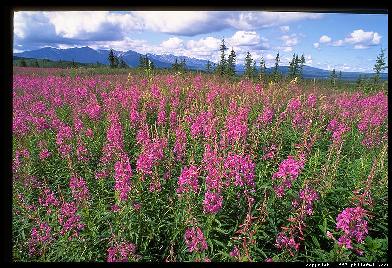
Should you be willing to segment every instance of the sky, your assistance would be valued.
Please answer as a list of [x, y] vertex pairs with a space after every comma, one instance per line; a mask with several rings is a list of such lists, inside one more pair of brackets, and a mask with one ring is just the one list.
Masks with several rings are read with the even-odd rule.
[[279, 51], [281, 60], [280, 65], [288, 65], [294, 53], [305, 56], [306, 61], [305, 65], [330, 70], [372, 72], [377, 56], [382, 48], [388, 53], [388, 14], [317, 13], [301, 12], [234, 11], [43, 11], [16, 11], [14, 15], [14, 30], [13, 49], [14, 53], [47, 47], [64, 48], [89, 46], [94, 49], [114, 49], [120, 51], [132, 50], [140, 53], [171, 54], [178, 56], [185, 56], [217, 62], [220, 57], [219, 47], [223, 37], [228, 48], [227, 55], [233, 47], [237, 57], [237, 63], [242, 64], [248, 51], [257, 62], [263, 57], [268, 67], [274, 65], [276, 55]]

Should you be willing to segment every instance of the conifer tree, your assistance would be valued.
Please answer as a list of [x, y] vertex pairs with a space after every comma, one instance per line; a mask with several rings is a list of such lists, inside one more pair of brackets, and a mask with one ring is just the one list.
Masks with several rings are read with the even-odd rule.
[[300, 61], [299, 71], [299, 75], [302, 79], [303, 75], [303, 67], [306, 61], [305, 60], [304, 54], [302, 54]]
[[257, 73], [256, 60], [253, 61], [252, 74], [252, 78], [256, 78], [257, 77]]
[[249, 51], [248, 50], [245, 60], [245, 75], [247, 78], [251, 78], [253, 73], [252, 66], [252, 64], [253, 60]]
[[129, 67], [122, 57], [120, 57], [119, 64], [119, 68], [129, 68]]
[[226, 63], [227, 65], [225, 54], [225, 50], [227, 50], [228, 49], [226, 45], [225, 44], [224, 37], [220, 46], [221, 55], [221, 59], [218, 67], [217, 70], [220, 75], [224, 75], [226, 70]]
[[212, 69], [211, 63], [208, 59], [206, 66], [206, 71], [207, 73], [211, 73]]
[[235, 72], [236, 60], [236, 55], [234, 50], [233, 47], [228, 57], [227, 64], [227, 71], [226, 71], [229, 76], [235, 76], [236, 70]]
[[279, 65], [280, 59], [279, 52], [278, 52], [276, 57], [275, 60], [275, 66], [273, 72], [273, 77], [275, 82], [278, 81], [279, 77], [280, 79]]
[[386, 63], [386, 62], [384, 51], [386, 50], [381, 48], [381, 52], [380, 53], [377, 57], [377, 59], [374, 68], [373, 68], [375, 72], [374, 81], [376, 85], [379, 82], [380, 78], [380, 73], [387, 68]]
[[117, 67], [116, 66], [116, 56], [114, 54], [113, 49], [110, 49], [108, 57], [109, 64], [111, 68]]
[[266, 69], [265, 62], [263, 57], [261, 57], [260, 64], [260, 71], [259, 76], [260, 74], [260, 79], [264, 79], [266, 75]]
[[27, 65], [25, 60], [23, 58], [20, 62], [20, 66], [22, 67], [26, 67]]
[[335, 69], [333, 69], [330, 76], [331, 82], [331, 84], [335, 85], [337, 76], [336, 73]]

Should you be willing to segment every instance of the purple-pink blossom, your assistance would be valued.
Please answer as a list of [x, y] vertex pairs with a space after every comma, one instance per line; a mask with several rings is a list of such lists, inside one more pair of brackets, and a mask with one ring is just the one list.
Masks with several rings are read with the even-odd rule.
[[199, 175], [197, 167], [193, 165], [188, 166], [190, 167], [184, 167], [178, 180], [178, 186], [177, 191], [178, 193], [191, 192], [189, 191], [197, 192], [199, 188], [198, 181], [198, 177]]
[[200, 252], [205, 251], [208, 247], [206, 240], [202, 231], [199, 227], [191, 227], [186, 230], [184, 236], [186, 245], [187, 245], [189, 253], [190, 252]]

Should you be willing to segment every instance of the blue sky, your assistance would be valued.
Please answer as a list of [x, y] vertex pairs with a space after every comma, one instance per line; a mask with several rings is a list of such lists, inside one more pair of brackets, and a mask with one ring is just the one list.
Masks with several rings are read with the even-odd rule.
[[223, 36], [230, 49], [233, 47], [237, 55], [237, 63], [242, 63], [248, 50], [258, 62], [263, 56], [268, 66], [272, 66], [277, 52], [281, 54], [281, 65], [287, 65], [294, 53], [305, 55], [307, 65], [332, 70], [371, 72], [381, 48], [385, 48], [388, 55], [388, 14], [310, 13], [298, 12], [230, 11], [137, 11], [117, 12], [101, 11], [43, 12], [20, 11], [14, 13], [14, 52], [37, 49], [47, 46], [61, 48], [88, 46], [95, 49], [105, 49], [112, 48], [122, 51], [132, 50], [142, 53], [171, 54], [211, 60], [215, 62], [219, 59], [219, 46]]

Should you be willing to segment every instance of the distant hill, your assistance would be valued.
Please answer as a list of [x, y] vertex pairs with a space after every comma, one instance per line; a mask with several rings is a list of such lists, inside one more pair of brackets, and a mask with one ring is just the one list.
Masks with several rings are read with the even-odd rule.
[[[95, 50], [89, 47], [61, 49], [45, 47], [40, 49], [18, 53], [14, 53], [14, 57], [20, 57], [38, 59], [46, 59], [54, 61], [59, 61], [59, 60], [72, 62], [73, 61], [83, 64], [109, 64], [108, 60], [109, 50]], [[161, 68], [170, 68], [177, 58], [179, 62], [184, 59], [188, 68], [194, 70], [205, 70], [208, 61], [184, 56], [176, 56], [171, 54], [159, 55], [147, 53], [148, 58], [153, 62], [156, 67]], [[119, 51], [114, 51], [115, 55], [123, 58], [126, 63], [131, 67], [137, 67], [139, 64], [139, 59], [142, 54], [131, 50], [125, 52]], [[330, 77], [330, 71], [308, 66], [305, 65], [303, 71], [304, 78], [315, 78], [324, 79]], [[371, 77], [375, 74], [368, 73], [352, 72], [342, 72], [342, 79], [349, 80], [356, 80], [360, 75], [363, 76]], [[236, 72], [241, 75], [245, 69], [245, 65], [236, 65]], [[279, 69], [283, 74], [288, 74], [288, 66], [280, 66]], [[381, 74], [381, 79], [388, 80], [388, 74], [386, 73]], [[274, 68], [267, 68], [267, 73], [271, 73]]]

